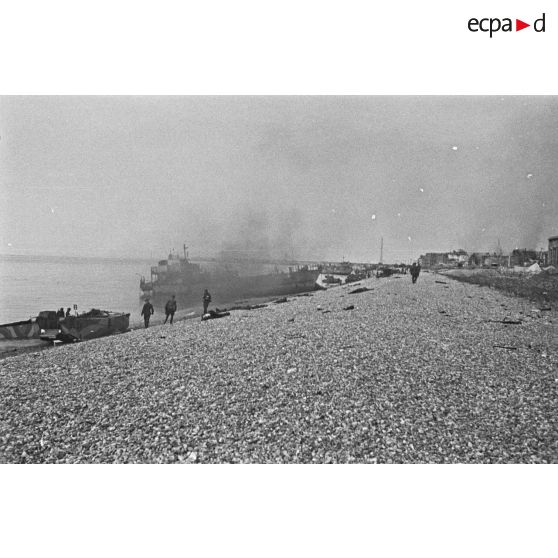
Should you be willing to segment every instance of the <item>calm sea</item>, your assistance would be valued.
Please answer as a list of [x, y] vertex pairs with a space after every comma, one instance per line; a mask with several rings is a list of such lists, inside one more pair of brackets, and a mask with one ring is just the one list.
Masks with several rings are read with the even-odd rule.
[[140, 310], [139, 287], [140, 275], [148, 276], [152, 261], [40, 256], [0, 255], [0, 324], [34, 317], [42, 310], [55, 310], [61, 307], [65, 308], [78, 304], [78, 311], [86, 311], [92, 308], [126, 312], [139, 315]]

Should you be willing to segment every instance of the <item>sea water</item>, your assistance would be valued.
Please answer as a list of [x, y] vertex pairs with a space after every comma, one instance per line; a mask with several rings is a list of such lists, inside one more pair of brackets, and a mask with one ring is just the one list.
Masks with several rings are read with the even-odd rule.
[[0, 255], [0, 324], [28, 319], [36, 316], [40, 311], [73, 308], [76, 304], [79, 312], [86, 312], [92, 308], [131, 313], [133, 317], [137, 317], [141, 311], [140, 291], [139, 286], [141, 274], [149, 278], [152, 261], [127, 259], [87, 258], [43, 256]]

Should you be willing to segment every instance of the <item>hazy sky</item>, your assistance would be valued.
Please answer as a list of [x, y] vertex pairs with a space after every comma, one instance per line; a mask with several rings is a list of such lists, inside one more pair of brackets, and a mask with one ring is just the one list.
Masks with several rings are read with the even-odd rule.
[[192, 254], [211, 255], [221, 249], [262, 250], [307, 259], [378, 261], [382, 236], [385, 261], [406, 261], [428, 251], [496, 249], [499, 239], [503, 249], [547, 247], [547, 236], [558, 235], [558, 97], [56, 97], [0, 97], [0, 253], [164, 258], [171, 247], [179, 250], [186, 241]]

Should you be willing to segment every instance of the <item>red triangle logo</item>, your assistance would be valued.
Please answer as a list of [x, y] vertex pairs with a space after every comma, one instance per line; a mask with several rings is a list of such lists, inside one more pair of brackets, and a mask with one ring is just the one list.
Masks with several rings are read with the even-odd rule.
[[526, 28], [530, 26], [530, 24], [528, 24], [518, 19], [516, 19], [516, 31], [519, 31]]

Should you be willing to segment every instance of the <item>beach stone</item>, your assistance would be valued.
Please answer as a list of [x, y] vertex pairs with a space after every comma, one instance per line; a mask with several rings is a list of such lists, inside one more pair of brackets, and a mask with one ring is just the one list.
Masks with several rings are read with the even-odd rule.
[[[508, 297], [496, 290], [448, 280], [447, 290], [434, 283], [434, 275], [422, 274], [416, 284], [391, 278], [361, 280], [370, 291], [359, 299], [358, 311], [346, 312], [337, 290], [317, 291], [310, 297], [294, 297], [289, 304], [270, 305], [259, 310], [239, 309], [223, 320], [188, 320], [119, 335], [0, 360], [0, 463], [378, 463], [554, 463], [558, 461], [556, 372], [558, 364], [554, 325], [540, 319], [525, 320], [519, 325], [506, 325], [504, 318], [529, 314], [533, 305], [524, 299]], [[332, 309], [326, 317], [316, 307]], [[516, 347], [515, 351], [498, 349], [493, 346]]]

